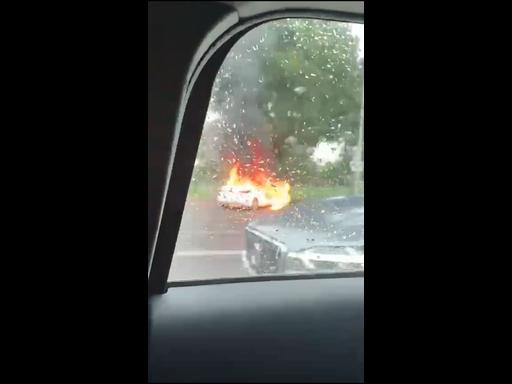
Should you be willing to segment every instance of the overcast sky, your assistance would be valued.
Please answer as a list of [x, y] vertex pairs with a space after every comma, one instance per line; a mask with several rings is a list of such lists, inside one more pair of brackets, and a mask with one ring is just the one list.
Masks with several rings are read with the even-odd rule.
[[352, 26], [352, 30], [353, 34], [359, 37], [360, 43], [360, 51], [359, 53], [360, 57], [364, 57], [364, 24], [353, 23]]

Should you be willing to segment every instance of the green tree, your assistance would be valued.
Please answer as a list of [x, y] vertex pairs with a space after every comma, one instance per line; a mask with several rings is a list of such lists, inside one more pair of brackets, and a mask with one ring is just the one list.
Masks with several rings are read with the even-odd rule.
[[302, 19], [288, 20], [265, 24], [263, 33], [270, 37], [273, 41], [269, 44], [272, 54], [266, 55], [261, 66], [261, 72], [264, 80], [260, 95], [260, 106], [266, 113], [266, 118], [273, 127], [273, 146], [280, 152], [287, 137], [292, 136], [298, 138], [298, 143], [314, 147], [320, 139], [337, 140], [343, 137], [344, 132], [350, 131], [357, 135], [359, 129], [362, 83], [362, 73], [358, 57], [358, 40], [351, 32], [348, 25], [344, 23]]
[[[308, 19], [284, 19], [264, 24], [256, 28], [241, 38], [228, 55], [217, 77], [212, 97], [213, 106], [221, 113], [227, 151], [241, 151], [252, 136], [258, 136], [272, 148], [282, 175], [289, 176], [291, 171], [299, 181], [314, 180], [315, 167], [310, 158], [308, 148], [313, 147], [321, 140], [341, 140], [349, 130], [354, 137], [358, 137], [361, 102], [363, 70], [358, 55], [359, 39], [351, 33], [349, 24], [336, 22]], [[329, 171], [319, 172], [329, 178], [338, 169], [347, 172], [343, 161]], [[262, 127], [269, 127], [262, 136]]]

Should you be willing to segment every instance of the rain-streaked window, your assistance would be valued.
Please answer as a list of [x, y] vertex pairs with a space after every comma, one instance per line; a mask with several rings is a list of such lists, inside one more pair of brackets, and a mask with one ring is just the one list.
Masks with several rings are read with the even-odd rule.
[[283, 19], [261, 25], [244, 35], [229, 52], [216, 77], [200, 143], [170, 272], [169, 281], [225, 278], [272, 274], [300, 274], [364, 271], [364, 174], [363, 141], [364, 33], [363, 24], [347, 23], [309, 19]]

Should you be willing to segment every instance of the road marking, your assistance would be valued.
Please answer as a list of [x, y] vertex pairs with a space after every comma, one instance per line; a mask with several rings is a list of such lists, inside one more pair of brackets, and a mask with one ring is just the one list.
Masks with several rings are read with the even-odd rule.
[[195, 256], [199, 257], [203, 256], [222, 255], [236, 255], [241, 256], [245, 254], [245, 250], [191, 250], [189, 251], [183, 251], [175, 252], [176, 257], [177, 256]]

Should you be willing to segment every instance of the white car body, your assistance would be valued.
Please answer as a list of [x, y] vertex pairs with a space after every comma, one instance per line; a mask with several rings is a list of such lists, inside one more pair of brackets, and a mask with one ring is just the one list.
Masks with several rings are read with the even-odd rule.
[[230, 186], [224, 186], [218, 191], [217, 200], [220, 205], [227, 206], [253, 208], [265, 207], [271, 205], [263, 192], [242, 187]]

